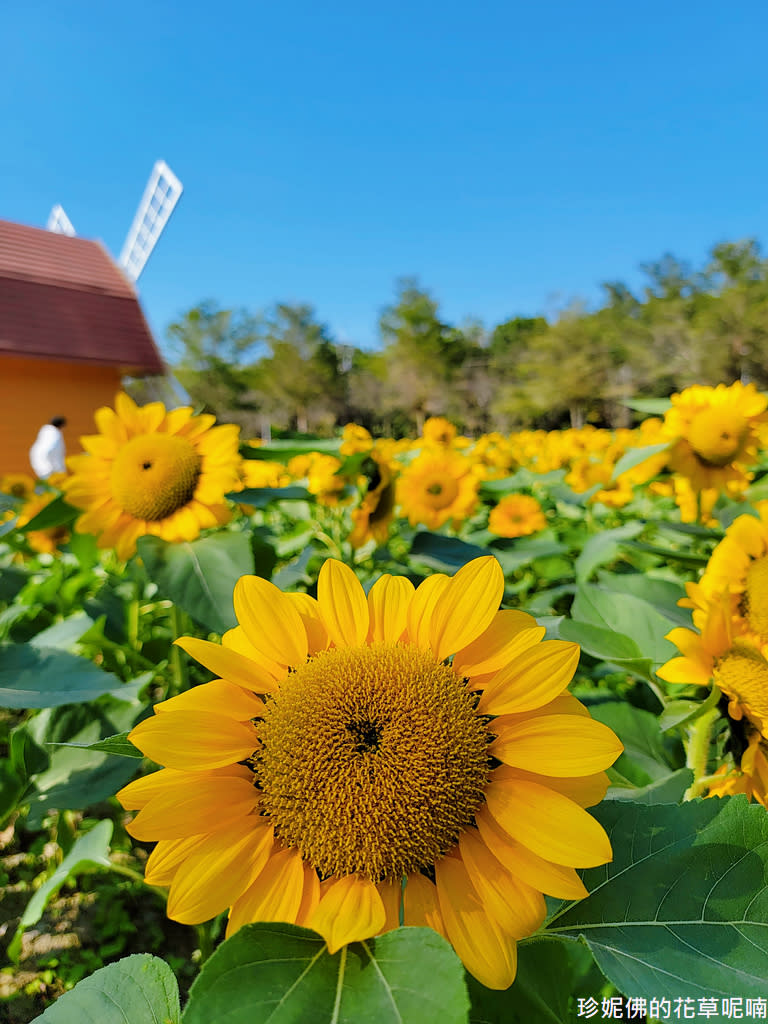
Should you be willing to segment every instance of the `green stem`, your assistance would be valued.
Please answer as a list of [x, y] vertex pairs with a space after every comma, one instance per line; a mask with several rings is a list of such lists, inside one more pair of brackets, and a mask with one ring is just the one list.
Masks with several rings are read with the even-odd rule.
[[[170, 650], [170, 662], [172, 673], [172, 678], [166, 695], [166, 699], [185, 691], [189, 688], [187, 667], [180, 648], [173, 643]], [[182, 621], [182, 614], [174, 603], [170, 609], [171, 629], [173, 641], [184, 633], [184, 627]]]
[[693, 781], [683, 797], [686, 801], [696, 798], [706, 791], [708, 784], [708, 764], [711, 735], [713, 726], [718, 717], [719, 711], [715, 708], [696, 718], [688, 729], [686, 766], [693, 771]]
[[135, 651], [139, 651], [141, 646], [139, 642], [139, 599], [137, 597], [129, 602], [127, 609], [127, 627], [128, 643], [131, 649]]
[[212, 953], [214, 948], [214, 944], [209, 923], [199, 924], [194, 926], [200, 950], [200, 966], [205, 963]]

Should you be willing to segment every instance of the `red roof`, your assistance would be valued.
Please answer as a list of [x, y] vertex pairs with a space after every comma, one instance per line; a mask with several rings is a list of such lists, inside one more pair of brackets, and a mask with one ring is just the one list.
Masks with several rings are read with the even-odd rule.
[[164, 367], [132, 285], [113, 261], [101, 243], [0, 220], [0, 354], [93, 363], [120, 367], [124, 372], [163, 373]]

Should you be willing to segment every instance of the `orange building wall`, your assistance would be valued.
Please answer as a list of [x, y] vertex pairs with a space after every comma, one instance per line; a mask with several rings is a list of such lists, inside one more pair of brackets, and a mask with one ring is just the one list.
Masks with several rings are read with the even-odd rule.
[[102, 405], [113, 405], [116, 393], [120, 390], [122, 375], [118, 368], [60, 361], [50, 361], [0, 355], [0, 474], [18, 472], [32, 474], [28, 454], [41, 426], [55, 416], [65, 416], [67, 424], [63, 431], [68, 455], [82, 451], [79, 441], [80, 435], [97, 433], [93, 412]]

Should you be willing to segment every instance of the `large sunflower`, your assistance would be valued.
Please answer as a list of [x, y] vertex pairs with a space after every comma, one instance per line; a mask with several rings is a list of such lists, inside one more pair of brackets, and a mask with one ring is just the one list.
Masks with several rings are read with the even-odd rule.
[[156, 715], [135, 727], [129, 738], [164, 769], [128, 785], [117, 795], [126, 808], [140, 810], [128, 830], [141, 841], [159, 840], [147, 863], [147, 881], [170, 886], [168, 916], [186, 923], [201, 922], [230, 907], [228, 935], [247, 922], [278, 920], [302, 924], [323, 934], [330, 952], [405, 924], [433, 927], [450, 941], [468, 969], [486, 986], [505, 989], [516, 976], [516, 940], [537, 930], [545, 915], [543, 892], [566, 899], [586, 895], [575, 868], [602, 865], [613, 856], [605, 831], [583, 808], [601, 801], [607, 785], [606, 769], [622, 749], [614, 734], [565, 691], [578, 659], [578, 645], [558, 640], [542, 641], [544, 630], [527, 613], [497, 609], [503, 592], [503, 574], [496, 560], [485, 556], [466, 565], [452, 578], [434, 575], [415, 589], [406, 578], [383, 575], [367, 595], [346, 565], [329, 559], [320, 570], [317, 601], [305, 594], [284, 594], [264, 578], [241, 577], [233, 594], [239, 624], [218, 644], [187, 637], [177, 642], [220, 677], [156, 706]]
[[69, 457], [68, 465], [73, 475], [62, 485], [69, 503], [86, 511], [76, 522], [76, 531], [97, 534], [99, 548], [115, 548], [119, 557], [127, 558], [135, 551], [137, 538], [150, 533], [169, 541], [193, 540], [202, 529], [225, 523], [232, 515], [223, 495], [239, 487], [240, 457], [237, 450], [239, 427], [232, 425], [213, 426], [215, 418], [209, 415], [194, 415], [188, 406], [169, 411], [158, 401], [139, 408], [125, 392], [116, 396], [115, 410], [104, 406], [94, 413], [99, 434], [80, 438], [86, 454]]
[[669, 468], [689, 479], [695, 492], [709, 489], [722, 490], [728, 486], [743, 487], [747, 482], [746, 467], [754, 461], [760, 441], [760, 431], [767, 418], [768, 398], [757, 391], [754, 385], [736, 382], [729, 386], [693, 386], [671, 396], [672, 406], [665, 415], [662, 434], [673, 441], [668, 458]]
[[400, 475], [398, 487], [398, 499], [404, 513], [413, 526], [422, 524], [431, 529], [437, 529], [450, 520], [457, 524], [471, 514], [477, 503], [477, 494], [480, 481], [479, 471], [472, 460], [449, 449], [428, 448], [408, 465]]

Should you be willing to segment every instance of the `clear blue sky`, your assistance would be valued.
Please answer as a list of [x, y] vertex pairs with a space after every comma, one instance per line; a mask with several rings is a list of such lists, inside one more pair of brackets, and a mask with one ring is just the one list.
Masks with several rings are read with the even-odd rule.
[[178, 3], [29, 0], [5, 5], [0, 30], [0, 217], [43, 227], [53, 203], [61, 202], [80, 235], [100, 238], [117, 257], [153, 162], [162, 156], [181, 179], [186, 190], [139, 283], [140, 297], [159, 341], [171, 319], [204, 298], [256, 310], [278, 300], [311, 302], [337, 338], [365, 346], [377, 344], [377, 316], [393, 296], [395, 278], [414, 274], [433, 293], [450, 323], [474, 315], [490, 326], [510, 316], [550, 314], [574, 296], [596, 302], [600, 281], [618, 279], [640, 286], [639, 264], [670, 251], [699, 265], [714, 242], [752, 236], [765, 240], [768, 215], [768, 74], [765, 57], [768, 6], [764, 0], [653, 0], [630, 4], [592, 0], [438, 2], [391, 0], [387, 3], [233, 0]]

